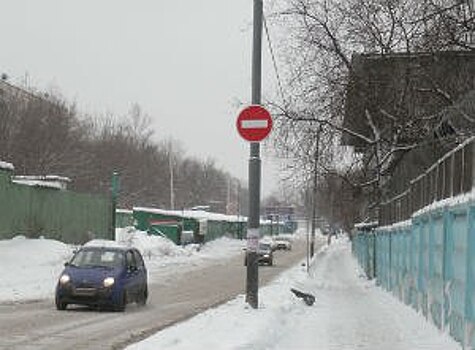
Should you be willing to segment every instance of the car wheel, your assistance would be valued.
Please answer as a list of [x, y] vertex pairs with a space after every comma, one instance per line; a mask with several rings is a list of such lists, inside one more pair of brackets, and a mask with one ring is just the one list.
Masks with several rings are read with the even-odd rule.
[[126, 307], [127, 301], [126, 291], [124, 290], [121, 294], [119, 298], [119, 302], [115, 305], [115, 310], [119, 312], [123, 312], [124, 311]]
[[140, 306], [145, 306], [147, 301], [148, 295], [148, 290], [146, 285], [143, 291], [142, 291], [137, 300], [137, 304]]
[[56, 298], [55, 301], [56, 306], [57, 310], [62, 310], [60, 311], [66, 310], [68, 304], [67, 303], [62, 301], [60, 298]]

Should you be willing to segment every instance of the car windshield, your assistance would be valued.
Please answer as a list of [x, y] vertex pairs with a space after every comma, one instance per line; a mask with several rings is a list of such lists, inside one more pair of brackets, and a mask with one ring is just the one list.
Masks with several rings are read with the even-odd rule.
[[69, 264], [78, 267], [116, 267], [124, 265], [124, 257], [122, 252], [114, 250], [100, 249], [89, 249], [85, 250], [80, 250], [73, 258]]
[[267, 243], [260, 243], [259, 246], [259, 250], [265, 251], [267, 250], [271, 250], [271, 245]]

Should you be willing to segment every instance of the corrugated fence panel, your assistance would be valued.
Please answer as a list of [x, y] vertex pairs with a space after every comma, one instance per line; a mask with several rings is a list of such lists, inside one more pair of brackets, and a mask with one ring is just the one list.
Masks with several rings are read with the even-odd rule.
[[390, 284], [391, 290], [397, 297], [401, 298], [400, 284], [402, 267], [402, 256], [403, 254], [401, 240], [402, 236], [401, 231], [399, 229], [389, 235], [391, 247], [390, 252], [391, 256], [390, 261], [391, 262], [390, 269]]
[[427, 318], [428, 312], [428, 296], [429, 274], [430, 269], [429, 260], [430, 232], [430, 227], [431, 223], [429, 217], [423, 217], [421, 221], [419, 234], [420, 240], [420, 244], [419, 259], [420, 265], [418, 278], [419, 278], [418, 284], [419, 290], [419, 304], [423, 313]]
[[374, 278], [376, 274], [375, 269], [376, 268], [375, 263], [376, 256], [375, 247], [376, 242], [374, 233], [369, 235], [366, 235], [367, 239], [367, 242], [368, 260], [367, 264], [369, 268], [369, 272], [368, 277], [370, 278]]
[[430, 218], [431, 223], [430, 232], [430, 250], [429, 254], [430, 276], [430, 280], [428, 289], [429, 309], [431, 320], [440, 328], [442, 328], [443, 317], [442, 314], [444, 306], [444, 244], [445, 240], [444, 229], [444, 219], [442, 211], [437, 212], [432, 214]]
[[369, 278], [375, 276], [377, 284], [396, 295], [399, 299], [422, 313], [440, 329], [447, 329], [453, 338], [460, 342], [468, 349], [475, 348], [475, 203], [465, 203], [460, 205], [427, 211], [414, 217], [408, 225], [380, 228], [370, 232], [361, 232], [354, 237], [353, 244], [354, 253]]
[[413, 252], [414, 256], [414, 273], [415, 283], [414, 294], [412, 297], [412, 305], [419, 311], [421, 307], [421, 292], [423, 289], [423, 281], [422, 277], [423, 273], [422, 256], [422, 250], [421, 246], [422, 242], [422, 220], [417, 220], [413, 222], [413, 240], [414, 248]]
[[417, 262], [416, 255], [417, 257], [416, 246], [416, 236], [414, 228], [412, 226], [408, 228], [407, 239], [406, 237], [408, 249], [407, 256], [408, 265], [407, 278], [407, 284], [406, 288], [407, 292], [406, 300], [406, 304], [411, 305], [416, 308], [417, 306]]
[[29, 237], [37, 237], [42, 236], [59, 240], [69, 243], [81, 243], [94, 238], [109, 238], [111, 230], [111, 201], [107, 198], [94, 195], [76, 193], [47, 188], [27, 186], [0, 181], [0, 239], [7, 239], [19, 234]]
[[451, 250], [448, 255], [447, 263], [450, 265], [449, 274], [446, 281], [447, 285], [447, 296], [448, 300], [447, 317], [450, 333], [457, 341], [463, 341], [464, 335], [465, 299], [466, 264], [467, 260], [467, 248], [468, 216], [467, 210], [460, 208], [450, 210], [451, 220], [449, 220], [448, 234], [451, 242], [447, 245], [447, 250]]
[[465, 310], [465, 338], [466, 348], [475, 348], [475, 206], [470, 206], [469, 211], [469, 219], [467, 243], [468, 250], [467, 251], [466, 291]]
[[402, 295], [401, 300], [406, 304], [411, 304], [411, 289], [414, 283], [414, 280], [411, 268], [411, 245], [412, 231], [410, 227], [405, 227], [403, 235], [403, 240], [404, 244], [403, 246], [404, 252], [403, 259], [404, 259], [402, 275]]
[[388, 255], [389, 255], [387, 234], [383, 233], [378, 233], [376, 236], [376, 275], [378, 284], [387, 290], [389, 290], [388, 285], [388, 273], [389, 269], [388, 262], [389, 262]]

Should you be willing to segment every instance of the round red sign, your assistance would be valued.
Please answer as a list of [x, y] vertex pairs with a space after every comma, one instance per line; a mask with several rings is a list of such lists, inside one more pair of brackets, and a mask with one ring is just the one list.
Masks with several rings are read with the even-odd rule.
[[239, 134], [246, 140], [252, 142], [257, 142], [261, 141], [268, 136], [272, 128], [272, 119], [270, 113], [263, 107], [259, 105], [251, 105], [242, 110], [239, 115], [236, 123]]

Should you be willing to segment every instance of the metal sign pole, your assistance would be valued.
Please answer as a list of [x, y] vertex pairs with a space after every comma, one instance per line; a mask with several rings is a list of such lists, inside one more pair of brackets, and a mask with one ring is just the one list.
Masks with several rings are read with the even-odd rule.
[[117, 200], [119, 191], [119, 173], [115, 171], [114, 171], [112, 175], [111, 186], [112, 207], [111, 209], [112, 213], [110, 234], [110, 238], [111, 240], [115, 240], [116, 217], [117, 204]]
[[[249, 213], [247, 239], [248, 240], [247, 259], [247, 273], [246, 300], [253, 309], [258, 308], [258, 255], [257, 251], [259, 238], [260, 210], [260, 189], [261, 171], [260, 148], [259, 142], [251, 142], [250, 147], [249, 172]], [[254, 0], [253, 38], [252, 73], [252, 104], [257, 105], [261, 104], [261, 66], [262, 62], [261, 58], [262, 36], [263, 12], [263, 4], [262, 0]]]

